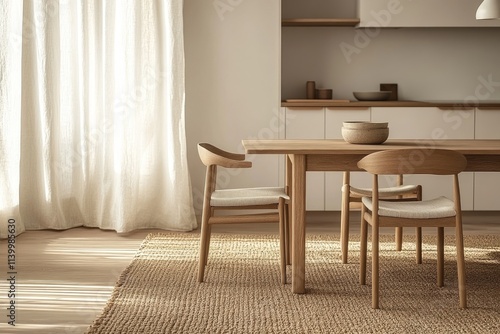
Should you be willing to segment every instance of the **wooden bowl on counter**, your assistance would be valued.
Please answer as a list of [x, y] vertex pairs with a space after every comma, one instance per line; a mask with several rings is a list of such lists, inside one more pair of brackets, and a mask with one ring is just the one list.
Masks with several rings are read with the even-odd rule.
[[359, 101], [383, 101], [388, 100], [392, 93], [391, 91], [376, 91], [372, 92], [353, 92], [354, 97]]

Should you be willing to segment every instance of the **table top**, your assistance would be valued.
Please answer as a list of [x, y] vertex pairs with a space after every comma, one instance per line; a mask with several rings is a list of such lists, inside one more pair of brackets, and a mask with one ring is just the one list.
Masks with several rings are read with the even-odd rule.
[[428, 148], [451, 149], [467, 155], [500, 155], [500, 140], [433, 140], [421, 139], [399, 140], [389, 140], [382, 144], [378, 145], [372, 145], [350, 144], [342, 140], [330, 140], [326, 139], [318, 140], [314, 140], [302, 139], [298, 140], [284, 139], [270, 139], [268, 140], [243, 140], [242, 142], [247, 154], [369, 154], [378, 151], [391, 149], [416, 148]]

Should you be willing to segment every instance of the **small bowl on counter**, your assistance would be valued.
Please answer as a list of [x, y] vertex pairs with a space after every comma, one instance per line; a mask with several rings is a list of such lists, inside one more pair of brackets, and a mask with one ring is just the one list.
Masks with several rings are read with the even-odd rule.
[[383, 101], [388, 100], [392, 93], [391, 91], [376, 91], [372, 92], [353, 92], [354, 97], [359, 101]]
[[382, 144], [388, 139], [389, 133], [388, 122], [369, 122], [351, 121], [347, 121], [343, 122], [342, 133], [343, 139], [347, 142], [353, 144]]

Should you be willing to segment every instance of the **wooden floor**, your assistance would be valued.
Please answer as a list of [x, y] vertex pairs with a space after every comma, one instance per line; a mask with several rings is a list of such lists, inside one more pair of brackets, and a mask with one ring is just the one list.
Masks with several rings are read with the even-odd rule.
[[[7, 266], [6, 243], [3, 239], [0, 254], [1, 261], [0, 294], [1, 315], [0, 333], [51, 333], [84, 333], [86, 329], [100, 313], [111, 293], [117, 279], [122, 271], [130, 262], [142, 241], [147, 234], [158, 230], [143, 230], [124, 235], [119, 235], [111, 231], [103, 231], [96, 229], [76, 228], [64, 231], [28, 231], [16, 238], [15, 327], [8, 325], [9, 285], [7, 280], [9, 276]], [[464, 230], [466, 234], [500, 234], [500, 212], [475, 214], [464, 213]], [[339, 233], [338, 223], [339, 219], [338, 213], [307, 213], [307, 233], [322, 234]], [[228, 233], [277, 233], [277, 226], [267, 224], [215, 226], [213, 232]], [[356, 223], [359, 217], [354, 214], [352, 218], [352, 232], [356, 233], [360, 227]], [[434, 233], [432, 230], [424, 233]]]

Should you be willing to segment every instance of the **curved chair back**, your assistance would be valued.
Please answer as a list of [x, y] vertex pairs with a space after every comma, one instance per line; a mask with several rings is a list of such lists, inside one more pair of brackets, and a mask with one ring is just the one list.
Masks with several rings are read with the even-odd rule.
[[424, 174], [447, 175], [457, 174], [464, 170], [467, 164], [467, 160], [462, 154], [452, 150], [448, 150], [427, 148], [420, 148], [418, 149], [407, 149], [389, 150], [373, 153], [361, 159], [358, 163], [358, 167], [363, 169], [370, 173], [379, 175], [402, 174]]
[[221, 166], [227, 168], [249, 168], [253, 165], [251, 161], [245, 161], [245, 154], [239, 154], [227, 152], [207, 143], [198, 143], [198, 152], [201, 160], [206, 167], [214, 165]]

